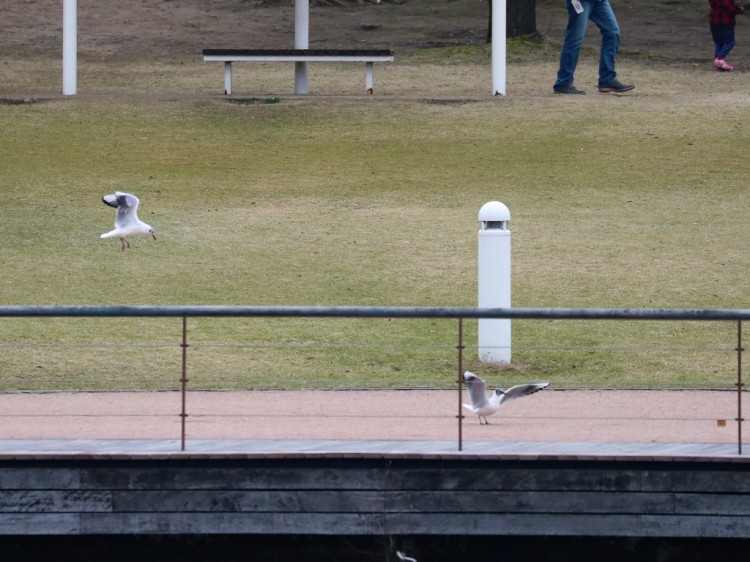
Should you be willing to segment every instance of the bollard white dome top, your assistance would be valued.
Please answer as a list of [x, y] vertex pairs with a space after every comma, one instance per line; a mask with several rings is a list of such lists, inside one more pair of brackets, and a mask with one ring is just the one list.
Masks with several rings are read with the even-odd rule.
[[484, 222], [490, 222], [509, 221], [511, 217], [510, 211], [506, 205], [498, 201], [490, 201], [483, 205], [479, 211], [478, 220]]

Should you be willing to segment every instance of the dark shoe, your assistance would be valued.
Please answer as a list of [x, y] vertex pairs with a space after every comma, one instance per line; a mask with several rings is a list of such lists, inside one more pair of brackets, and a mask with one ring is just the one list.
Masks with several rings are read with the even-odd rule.
[[634, 89], [636, 85], [630, 84], [623, 84], [616, 79], [606, 85], [600, 85], [598, 89], [602, 93], [620, 93], [629, 91]]
[[559, 86], [554, 86], [553, 89], [554, 93], [559, 94], [574, 94], [581, 95], [585, 94], [585, 90], [580, 90], [574, 87], [572, 83], [567, 85]]

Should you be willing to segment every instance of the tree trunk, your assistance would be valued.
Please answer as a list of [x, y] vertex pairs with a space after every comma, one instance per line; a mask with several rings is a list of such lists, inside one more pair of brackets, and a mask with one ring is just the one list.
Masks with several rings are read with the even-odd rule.
[[[506, 38], [530, 35], [537, 35], [535, 11], [536, 5], [536, 0], [506, 0]], [[492, 0], [488, 0], [489, 8], [489, 15], [487, 37], [487, 42], [490, 43], [492, 39]]]

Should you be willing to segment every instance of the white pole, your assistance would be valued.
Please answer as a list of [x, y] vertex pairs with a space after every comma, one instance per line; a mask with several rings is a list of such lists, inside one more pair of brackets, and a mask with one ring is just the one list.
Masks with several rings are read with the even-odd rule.
[[492, 60], [492, 95], [506, 95], [506, 0], [492, 0], [492, 20], [491, 24], [492, 40], [491, 50]]
[[[510, 218], [510, 212], [504, 204], [497, 201], [487, 202], [480, 210], [479, 216], [482, 226], [478, 234], [478, 307], [483, 308], [511, 308], [511, 235], [508, 225]], [[511, 319], [478, 319], [478, 353], [480, 361], [507, 365], [511, 364]]]
[[63, 95], [75, 95], [77, 92], [77, 0], [63, 0]]
[[[295, 49], [309, 49], [309, 0], [295, 0]], [[295, 94], [308, 94], [308, 66], [306, 62], [295, 62]]]

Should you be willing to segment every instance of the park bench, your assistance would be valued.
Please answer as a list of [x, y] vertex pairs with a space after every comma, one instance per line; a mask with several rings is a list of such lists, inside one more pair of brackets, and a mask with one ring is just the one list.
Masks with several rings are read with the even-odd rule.
[[379, 49], [353, 49], [349, 50], [335, 49], [289, 49], [285, 50], [253, 49], [214, 49], [203, 49], [204, 61], [210, 62], [215, 61], [224, 62], [225, 67], [224, 76], [225, 94], [230, 95], [232, 91], [232, 62], [365, 62], [365, 91], [368, 95], [373, 93], [373, 62], [392, 62], [394, 58], [393, 50]]

